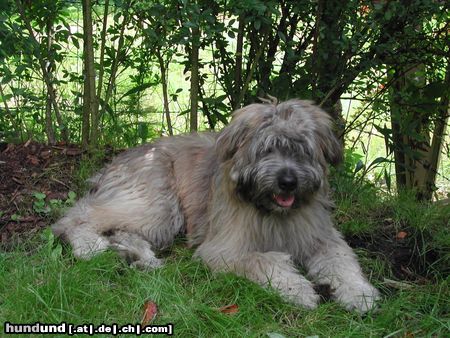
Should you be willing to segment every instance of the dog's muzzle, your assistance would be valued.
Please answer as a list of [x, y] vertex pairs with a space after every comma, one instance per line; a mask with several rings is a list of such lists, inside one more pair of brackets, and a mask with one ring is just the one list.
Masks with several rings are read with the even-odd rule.
[[275, 203], [279, 206], [283, 208], [291, 208], [295, 201], [295, 196], [293, 192], [297, 189], [298, 182], [297, 177], [288, 171], [284, 170], [277, 175], [277, 183], [281, 193], [275, 194], [273, 196]]
[[278, 188], [276, 192], [272, 196], [274, 203], [281, 208], [288, 209], [299, 205], [299, 203], [307, 201], [309, 196], [320, 188], [321, 183], [319, 178], [314, 175], [310, 175], [307, 180], [303, 180], [299, 183], [299, 179], [294, 172], [288, 169], [283, 169], [277, 174], [276, 181]]

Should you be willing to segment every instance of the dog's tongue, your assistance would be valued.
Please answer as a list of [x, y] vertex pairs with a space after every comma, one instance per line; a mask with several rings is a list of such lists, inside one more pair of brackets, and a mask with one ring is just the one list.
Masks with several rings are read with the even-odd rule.
[[286, 196], [280, 195], [274, 195], [274, 198], [277, 204], [282, 207], [287, 208], [292, 206], [294, 202], [295, 198], [293, 195]]

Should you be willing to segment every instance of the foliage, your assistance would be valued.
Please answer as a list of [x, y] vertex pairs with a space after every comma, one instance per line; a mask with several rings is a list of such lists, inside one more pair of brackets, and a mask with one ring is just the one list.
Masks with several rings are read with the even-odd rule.
[[[176, 0], [152, 1], [106, 1], [93, 3], [93, 37], [95, 54], [96, 100], [99, 109], [98, 122], [91, 125], [91, 144], [133, 146], [163, 134], [188, 131], [189, 100], [199, 100], [200, 129], [215, 129], [227, 123], [231, 110], [270, 94], [281, 100], [296, 97], [314, 100], [327, 110], [336, 122], [338, 131], [352, 143], [360, 141], [368, 131], [385, 139], [385, 155], [378, 154], [379, 160], [364, 167], [362, 175], [383, 164], [385, 181], [389, 180], [392, 162], [397, 180], [388, 186], [416, 186], [426, 200], [434, 191], [439, 153], [444, 149], [449, 88], [448, 43], [448, 10], [442, 1], [422, 0], [409, 2], [393, 1], [298, 1], [248, 0], [244, 1]], [[45, 0], [34, 1], [8, 0], [0, 8], [0, 110], [0, 137], [5, 140], [46, 139], [51, 143], [61, 140], [80, 143], [83, 111], [83, 41], [80, 4], [85, 1]], [[345, 119], [339, 100], [350, 95], [362, 103], [361, 108]], [[193, 62], [194, 50], [199, 50], [199, 63]], [[195, 68], [198, 78], [188, 83]]]
[[41, 192], [34, 192], [32, 196], [36, 199], [33, 203], [33, 209], [35, 213], [42, 214], [49, 214], [53, 212], [61, 212], [65, 208], [69, 207], [73, 205], [76, 199], [76, 193], [72, 191], [69, 191], [66, 200], [54, 199], [50, 199], [47, 203], [46, 198], [46, 194]]

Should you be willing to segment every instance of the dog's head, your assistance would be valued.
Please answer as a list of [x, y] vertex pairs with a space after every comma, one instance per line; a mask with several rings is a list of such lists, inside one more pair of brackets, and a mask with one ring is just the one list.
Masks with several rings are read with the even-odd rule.
[[298, 208], [310, 201], [311, 197], [325, 185], [328, 163], [336, 164], [341, 160], [342, 154], [341, 145], [332, 132], [330, 117], [319, 108], [306, 101], [291, 100], [277, 105], [269, 104], [253, 104], [236, 111], [231, 122], [220, 134], [217, 140], [216, 147], [220, 161], [226, 165], [230, 181], [234, 184], [235, 190], [239, 197], [254, 204], [259, 210], [283, 212]]

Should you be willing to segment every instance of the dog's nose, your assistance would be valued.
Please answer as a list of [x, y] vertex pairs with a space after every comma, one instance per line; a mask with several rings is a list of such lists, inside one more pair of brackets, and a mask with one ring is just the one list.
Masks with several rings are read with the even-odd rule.
[[292, 191], [296, 189], [297, 185], [297, 180], [296, 176], [289, 173], [284, 173], [278, 176], [278, 187], [284, 191]]

